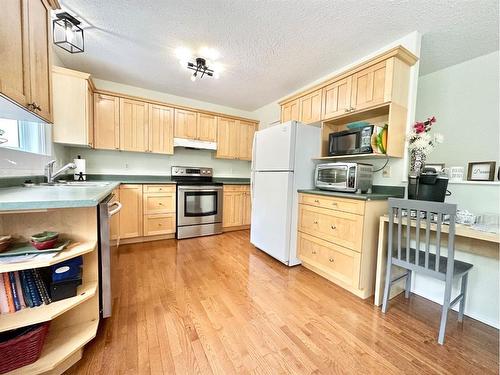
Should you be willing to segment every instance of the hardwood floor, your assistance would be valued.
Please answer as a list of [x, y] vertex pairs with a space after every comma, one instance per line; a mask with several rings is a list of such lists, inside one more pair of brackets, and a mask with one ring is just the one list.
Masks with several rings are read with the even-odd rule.
[[456, 312], [450, 313], [445, 346], [439, 346], [436, 341], [441, 306], [414, 295], [409, 301], [399, 297], [393, 300], [386, 316], [372, 304], [371, 299], [364, 301], [300, 266], [288, 268], [250, 245], [248, 230], [220, 235], [179, 241], [171, 240], [121, 246], [119, 252], [117, 294], [113, 309], [113, 317], [101, 323], [98, 337], [87, 346], [82, 360], [69, 370], [68, 374], [242, 374], [246, 373], [271, 374], [394, 374], [398, 373], [441, 374], [499, 374], [499, 331], [467, 317], [462, 325], [456, 322]]

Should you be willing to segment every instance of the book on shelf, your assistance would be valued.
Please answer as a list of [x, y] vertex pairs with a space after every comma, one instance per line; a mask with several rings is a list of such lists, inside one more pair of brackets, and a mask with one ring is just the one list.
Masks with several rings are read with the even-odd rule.
[[45, 304], [49, 304], [52, 302], [46, 285], [37, 269], [33, 269], [1, 273], [0, 274], [0, 314], [13, 313], [22, 309], [36, 307]]

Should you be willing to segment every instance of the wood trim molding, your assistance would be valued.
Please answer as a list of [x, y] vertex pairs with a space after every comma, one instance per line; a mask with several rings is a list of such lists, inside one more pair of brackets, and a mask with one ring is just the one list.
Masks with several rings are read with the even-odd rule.
[[250, 225], [244, 225], [240, 226], [237, 226], [223, 227], [223, 231], [224, 233], [226, 232], [235, 231], [246, 230], [250, 229]]
[[238, 120], [247, 121], [252, 123], [259, 124], [259, 120], [235, 116], [222, 113], [209, 111], [192, 107], [184, 106], [179, 105], [155, 100], [147, 98], [129, 95], [110, 91], [99, 89], [95, 89], [94, 92], [100, 94], [114, 96], [126, 99], [135, 100], [141, 101], [153, 104], [165, 106], [177, 109], [192, 111], [197, 113], [201, 113], [211, 115], [233, 119]]
[[303, 96], [311, 93], [328, 85], [353, 74], [368, 67], [390, 58], [395, 57], [401, 60], [411, 66], [415, 64], [419, 58], [403, 46], [400, 45], [387, 51], [357, 65], [356, 65], [348, 70], [334, 76], [301, 92], [289, 96], [278, 102], [280, 106], [286, 103], [297, 99]]
[[52, 9], [54, 10], [61, 9], [61, 7], [58, 0], [47, 0], [48, 3], [51, 8]]

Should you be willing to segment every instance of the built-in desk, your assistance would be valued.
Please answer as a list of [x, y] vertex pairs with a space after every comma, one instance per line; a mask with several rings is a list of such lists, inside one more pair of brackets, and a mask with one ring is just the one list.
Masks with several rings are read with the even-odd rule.
[[[476, 230], [461, 224], [456, 224], [455, 237], [455, 249], [462, 251], [496, 259], [499, 259], [500, 251], [499, 247], [500, 241], [500, 235]], [[378, 306], [382, 304], [383, 293], [387, 260], [387, 242], [389, 221], [389, 217], [386, 215], [380, 217], [379, 228], [378, 249], [376, 275], [374, 304]], [[400, 282], [393, 285], [390, 298], [392, 298], [400, 293], [404, 290], [403, 285], [404, 279]], [[447, 235], [449, 227], [443, 224], [440, 231], [444, 234], [441, 240], [441, 247], [447, 247]], [[406, 272], [403, 269], [394, 266], [394, 277]], [[436, 229], [436, 224], [431, 224], [431, 233], [435, 233]], [[402, 218], [402, 225], [406, 227], [407, 223], [406, 218]], [[422, 220], [420, 224], [423, 229], [426, 229], [426, 223]], [[411, 220], [411, 227], [416, 227], [416, 220]], [[395, 218], [393, 223], [398, 224], [397, 218]], [[431, 243], [434, 240], [431, 235]]]

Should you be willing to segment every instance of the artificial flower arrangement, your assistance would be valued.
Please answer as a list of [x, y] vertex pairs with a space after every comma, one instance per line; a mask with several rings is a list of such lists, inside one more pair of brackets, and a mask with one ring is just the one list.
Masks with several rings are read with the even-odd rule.
[[426, 157], [433, 151], [437, 144], [443, 143], [444, 139], [443, 135], [438, 133], [430, 134], [433, 125], [437, 119], [433, 116], [424, 121], [416, 121], [407, 137], [409, 142], [409, 148], [411, 155], [411, 171], [418, 174], [425, 163]]

